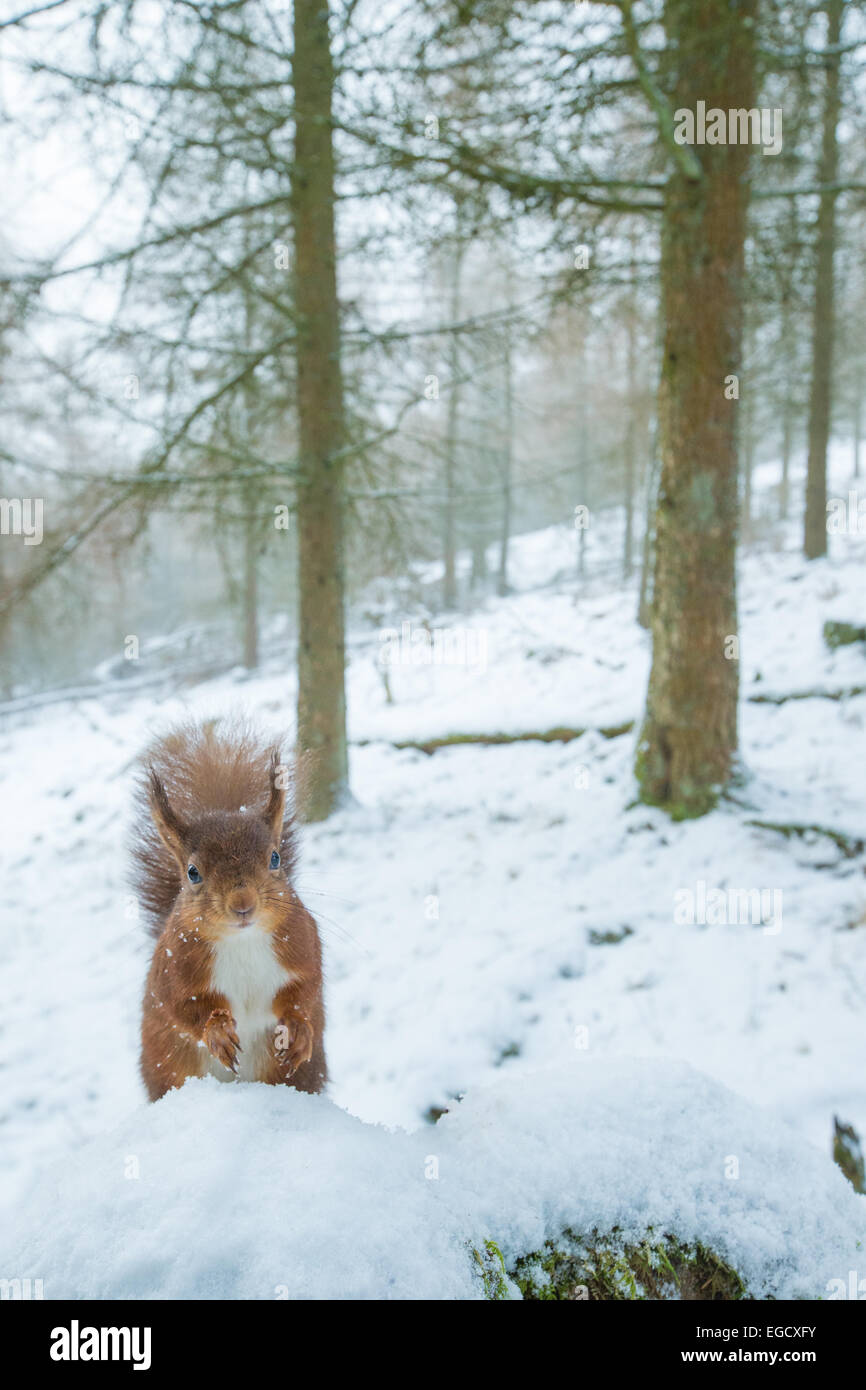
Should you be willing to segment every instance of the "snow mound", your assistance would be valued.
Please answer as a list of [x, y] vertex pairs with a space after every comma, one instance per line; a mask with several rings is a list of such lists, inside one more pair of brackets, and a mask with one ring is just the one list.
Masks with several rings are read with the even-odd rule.
[[582, 1233], [620, 1229], [625, 1239], [640, 1241], [649, 1227], [689, 1244], [698, 1240], [734, 1267], [754, 1297], [826, 1297], [828, 1283], [865, 1264], [866, 1199], [857, 1196], [828, 1158], [806, 1144], [789, 1127], [682, 1063], [627, 1059], [599, 1060], [581, 1054], [566, 1064], [519, 1076], [466, 1098], [434, 1126], [411, 1134], [362, 1123], [326, 1099], [266, 1086], [197, 1081], [134, 1113], [111, 1134], [90, 1141], [33, 1181], [6, 1233], [1, 1272], [5, 1277], [43, 1279], [45, 1298], [147, 1299], [482, 1298], [485, 1292], [473, 1250], [495, 1240], [508, 1265], [569, 1228]]

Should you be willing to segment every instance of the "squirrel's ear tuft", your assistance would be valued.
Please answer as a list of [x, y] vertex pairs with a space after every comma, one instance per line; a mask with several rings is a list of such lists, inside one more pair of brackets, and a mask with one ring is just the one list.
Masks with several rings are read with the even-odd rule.
[[274, 842], [279, 846], [281, 839], [285, 808], [287, 785], [287, 769], [281, 761], [281, 749], [276, 745], [271, 751], [269, 769], [270, 795], [265, 811], [265, 820], [270, 828]]
[[171, 807], [164, 785], [154, 769], [150, 768], [147, 773], [149, 802], [152, 817], [161, 838], [166, 846], [181, 866], [185, 869], [187, 856], [185, 845], [188, 830]]

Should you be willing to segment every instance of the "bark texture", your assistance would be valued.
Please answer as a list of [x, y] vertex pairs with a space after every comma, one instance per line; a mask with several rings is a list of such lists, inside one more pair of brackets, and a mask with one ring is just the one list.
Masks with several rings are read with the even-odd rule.
[[[737, 743], [738, 663], [729, 639], [737, 634], [735, 560], [738, 520], [737, 401], [725, 398], [725, 379], [740, 371], [745, 228], [749, 147], [741, 143], [694, 146], [701, 170], [691, 176], [685, 161], [675, 161], [666, 191], [661, 262], [664, 338], [659, 403], [661, 474], [655, 522], [655, 568], [652, 621], [653, 660], [636, 770], [642, 800], [664, 806], [676, 818], [703, 814], [713, 806], [731, 774]], [[671, 93], [675, 108], [748, 108], [754, 105], [754, 0], [667, 1], [666, 20], [673, 65]]]
[[348, 778], [344, 676], [345, 658], [344, 601], [344, 501], [342, 449], [345, 441], [336, 268], [334, 206], [334, 161], [331, 113], [334, 82], [327, 0], [295, 0], [293, 73], [296, 113], [295, 166], [292, 192], [297, 326], [297, 400], [301, 473], [297, 493], [298, 556], [299, 560], [298, 751], [312, 754], [307, 763], [304, 814], [310, 820], [323, 820], [339, 805], [346, 792]]
[[[826, 77], [821, 156], [818, 178], [823, 191], [820, 196], [817, 223], [817, 253], [813, 318], [812, 363], [809, 409], [809, 439], [804, 528], [804, 553], [808, 560], [827, 554], [826, 471], [831, 419], [832, 369], [834, 326], [834, 264], [836, 235], [835, 218], [836, 193], [832, 188], [838, 173], [838, 152], [837, 129], [840, 111], [840, 61], [838, 52], [826, 58]], [[841, 32], [843, 0], [829, 0], [827, 7], [827, 49], [838, 47]]]

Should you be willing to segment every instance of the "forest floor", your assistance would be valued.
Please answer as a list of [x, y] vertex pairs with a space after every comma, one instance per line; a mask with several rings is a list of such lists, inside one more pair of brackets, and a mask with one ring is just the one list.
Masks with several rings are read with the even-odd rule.
[[[618, 543], [619, 518], [613, 512], [590, 531], [587, 580], [574, 577], [575, 533], [562, 527], [515, 540], [512, 593], [445, 620], [464, 663], [390, 666], [390, 704], [380, 669], [385, 639], [368, 618], [353, 624], [349, 678], [352, 806], [304, 834], [298, 890], [320, 919], [326, 952], [329, 1062], [336, 1105], [366, 1120], [415, 1130], [466, 1089], [575, 1055], [682, 1059], [794, 1125], [803, 1137], [829, 1154], [834, 1114], [866, 1132], [866, 865], [863, 783], [866, 693], [866, 650], [862, 644], [828, 651], [821, 634], [827, 618], [864, 622], [866, 532], [831, 537], [831, 558], [807, 565], [799, 558], [797, 530], [765, 520], [741, 556], [740, 581], [743, 787], [711, 815], [682, 825], [633, 802], [632, 766], [649, 665], [649, 638], [635, 623], [636, 587], [600, 564]], [[125, 888], [124, 832], [134, 757], [155, 730], [178, 715], [241, 708], [275, 728], [292, 727], [294, 679], [268, 660], [259, 676], [238, 671], [172, 694], [129, 693], [116, 683], [92, 698], [0, 717], [0, 795], [5, 812], [0, 854], [4, 899], [0, 1188], [10, 1203], [37, 1166], [117, 1123], [143, 1102], [137, 1067], [138, 1010], [149, 945]], [[528, 733], [558, 727], [590, 730], [569, 742], [467, 743], [427, 753], [393, 744], [459, 733]], [[741, 922], [734, 900], [712, 891], [763, 893], [764, 916]], [[396, 629], [409, 620], [411, 642], [421, 615], [397, 612], [381, 620]], [[843, 497], [851, 484], [840, 464], [831, 490]], [[774, 504], [758, 478], [757, 504], [768, 512]]]

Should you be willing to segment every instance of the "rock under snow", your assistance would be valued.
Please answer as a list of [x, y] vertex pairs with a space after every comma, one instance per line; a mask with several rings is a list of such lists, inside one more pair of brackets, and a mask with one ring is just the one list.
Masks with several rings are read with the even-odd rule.
[[648, 1229], [707, 1247], [738, 1271], [752, 1297], [827, 1297], [831, 1279], [849, 1284], [851, 1269], [866, 1272], [866, 1199], [855, 1194], [829, 1158], [806, 1144], [789, 1126], [680, 1062], [594, 1058], [581, 1053], [563, 1064], [513, 1077], [469, 1095], [434, 1126], [411, 1133], [363, 1123], [323, 1098], [260, 1085], [193, 1082], [154, 1105], [140, 1107], [110, 1134], [94, 1139], [33, 1180], [3, 1239], [2, 1275], [43, 1280], [45, 1298], [434, 1298], [483, 1298], [485, 1289], [474, 1252], [494, 1240], [508, 1266], [568, 1229], [642, 1240]]

